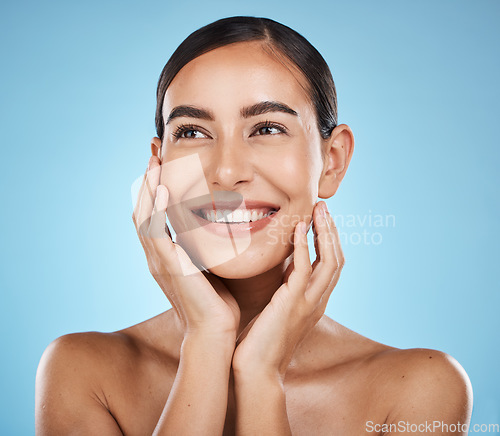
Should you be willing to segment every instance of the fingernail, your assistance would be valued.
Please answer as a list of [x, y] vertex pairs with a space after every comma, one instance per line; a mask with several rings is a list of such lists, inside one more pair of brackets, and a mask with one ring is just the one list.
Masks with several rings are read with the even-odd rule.
[[326, 214], [325, 216], [325, 208], [324, 203], [322, 203], [318, 205], [319, 213], [320, 217], [325, 218]]
[[156, 190], [157, 196], [158, 196], [165, 192], [165, 186], [160, 184], [160, 185], [157, 186]]
[[326, 218], [327, 214], [329, 214], [328, 206], [327, 206], [326, 202], [323, 202], [322, 207], [322, 213], [325, 218]]
[[148, 164], [148, 170], [150, 170], [152, 162], [153, 162], [153, 157], [152, 155], [149, 159]]

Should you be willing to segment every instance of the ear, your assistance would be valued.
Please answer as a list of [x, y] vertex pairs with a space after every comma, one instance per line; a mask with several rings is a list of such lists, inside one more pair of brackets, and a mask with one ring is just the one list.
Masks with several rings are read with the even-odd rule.
[[351, 129], [346, 124], [341, 124], [334, 128], [330, 137], [324, 140], [324, 152], [323, 157], [324, 165], [322, 174], [319, 183], [318, 197], [324, 199], [329, 198], [335, 194], [346, 172], [351, 159], [354, 148], [354, 138]]
[[157, 137], [153, 137], [151, 141], [151, 152], [153, 156], [157, 156], [161, 161], [161, 139]]

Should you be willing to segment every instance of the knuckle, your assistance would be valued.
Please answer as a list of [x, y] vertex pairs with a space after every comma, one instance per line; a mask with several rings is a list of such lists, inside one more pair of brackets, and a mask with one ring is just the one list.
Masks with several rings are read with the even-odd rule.
[[144, 220], [138, 227], [138, 233], [139, 233], [144, 237], [148, 237], [149, 226], [150, 224], [148, 220]]
[[330, 276], [334, 275], [338, 268], [338, 264], [335, 260], [335, 259], [327, 263], [327, 265], [326, 269], [328, 273], [328, 276]]
[[342, 269], [344, 267], [345, 263], [345, 259], [343, 255], [342, 255], [339, 260], [339, 269]]
[[147, 261], [149, 270], [152, 275], [156, 280], [158, 273], [158, 272], [156, 267], [154, 263], [149, 257], [147, 257]]
[[309, 276], [312, 274], [312, 270], [313, 270], [312, 266], [308, 261], [307, 263], [301, 266], [301, 271], [305, 276]]
[[295, 310], [296, 315], [298, 319], [302, 319], [307, 318], [310, 316], [312, 309], [312, 302], [307, 299], [308, 298], [304, 298], [304, 299], [301, 303], [301, 304], [296, 305]]

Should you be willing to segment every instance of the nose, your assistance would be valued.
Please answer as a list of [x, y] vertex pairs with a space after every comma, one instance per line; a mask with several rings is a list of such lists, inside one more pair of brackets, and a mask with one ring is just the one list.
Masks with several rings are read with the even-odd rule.
[[228, 140], [219, 140], [210, 153], [209, 167], [205, 169], [208, 183], [210, 187], [219, 190], [233, 190], [249, 182], [253, 179], [254, 172], [252, 160], [252, 153], [244, 142], [233, 138]]

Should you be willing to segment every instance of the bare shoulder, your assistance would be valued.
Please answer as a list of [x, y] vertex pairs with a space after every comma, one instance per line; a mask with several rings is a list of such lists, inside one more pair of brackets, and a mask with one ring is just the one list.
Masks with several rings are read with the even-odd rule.
[[[316, 336], [300, 349], [302, 358], [300, 362], [305, 371], [289, 379], [288, 404], [296, 431], [307, 433], [309, 429], [322, 423], [316, 434], [333, 434], [332, 428], [339, 434], [396, 434], [402, 430], [398, 423], [420, 424], [438, 422], [467, 424], [470, 419], [472, 404], [472, 391], [469, 379], [461, 365], [451, 356], [440, 351], [422, 348], [414, 349], [400, 349], [371, 340], [325, 317], [323, 321], [316, 329]], [[405, 434], [431, 432], [422, 426], [416, 430], [404, 430]], [[304, 418], [303, 409], [310, 410], [311, 420]]]
[[469, 422], [472, 409], [472, 389], [470, 381], [465, 371], [456, 359], [446, 353], [431, 349], [417, 348], [419, 349], [389, 349], [373, 355], [368, 359], [368, 363], [371, 367], [369, 371], [373, 374], [377, 374], [377, 390], [381, 393], [388, 411], [386, 423], [397, 423], [401, 422], [419, 424], [437, 421], [452, 424]]
[[90, 332], [64, 335], [53, 341], [47, 348], [43, 354], [37, 371], [36, 386], [35, 416], [36, 420], [36, 432], [40, 435], [50, 434], [54, 435], [67, 434], [77, 428], [83, 431], [90, 431], [91, 427], [98, 425], [104, 430], [104, 434], [121, 434], [119, 427], [111, 414], [100, 382], [110, 371], [110, 352], [120, 348], [116, 344], [118, 338], [113, 334]]
[[[307, 366], [309, 377], [298, 378], [297, 389], [290, 391], [290, 406], [297, 405], [297, 412], [301, 417], [300, 409], [306, 407], [321, 395], [324, 401], [319, 404], [317, 412], [324, 426], [319, 433], [329, 434], [332, 428], [340, 434], [379, 434], [418, 433], [431, 432], [423, 424], [436, 422], [454, 424], [469, 424], [472, 406], [472, 390], [468, 376], [460, 364], [448, 354], [433, 349], [399, 349], [369, 339], [329, 319], [325, 319], [318, 334], [320, 339], [310, 355], [315, 355], [314, 364]], [[412, 432], [397, 425], [401, 423], [421, 425], [416, 431], [414, 426]], [[305, 434], [307, 426], [317, 425], [318, 419], [308, 422], [303, 429]], [[308, 349], [304, 348], [303, 355], [307, 355]], [[301, 424], [297, 421], [297, 429]]]
[[[160, 322], [161, 315], [122, 330], [106, 333], [96, 331], [66, 334], [54, 340], [47, 348], [41, 358], [38, 370], [39, 378], [57, 377], [73, 385], [80, 383], [87, 385], [107, 384], [111, 372], [114, 379], [121, 374], [125, 374], [137, 367], [148, 362], [157, 360], [154, 355], [159, 349], [154, 339], [155, 333], [158, 337], [158, 322]], [[161, 335], [168, 338], [168, 331], [161, 331]], [[73, 377], [66, 377], [72, 373]]]
[[401, 349], [389, 346], [372, 340], [350, 330], [334, 322], [330, 322], [330, 331], [335, 333], [329, 337], [335, 338], [330, 348], [334, 357], [332, 368], [334, 372], [338, 372], [340, 368], [346, 367], [350, 372], [354, 369], [360, 380], [367, 381], [379, 391], [385, 390], [386, 397], [397, 398], [398, 403], [422, 400], [428, 403], [427, 396], [431, 395], [435, 398], [446, 397], [449, 404], [453, 399], [455, 406], [462, 405], [469, 408], [472, 397], [472, 390], [468, 376], [458, 361], [448, 354], [437, 350], [423, 348]]
[[138, 396], [139, 390], [151, 384], [151, 379], [156, 373], [160, 359], [156, 358], [144, 332], [153, 322], [154, 318], [123, 330], [109, 333], [89, 332], [67, 334], [56, 339], [47, 347], [42, 356], [37, 370], [35, 412], [37, 434], [68, 434], [75, 429], [79, 429], [83, 434], [93, 434], [92, 429], [99, 428], [103, 430], [100, 434], [123, 434], [119, 424], [123, 419], [120, 413], [123, 409], [122, 403]]
[[144, 353], [140, 339], [132, 334], [135, 325], [130, 332], [126, 330], [107, 333], [93, 331], [67, 334], [60, 337], [51, 342], [42, 355], [37, 372], [37, 387], [47, 386], [62, 390], [67, 389], [69, 393], [84, 389], [98, 401], [107, 406], [107, 399], [105, 394], [112, 385], [112, 381], [116, 381], [118, 377], [126, 377], [132, 368], [139, 365]]
[[108, 333], [94, 332], [83, 332], [81, 333], [73, 333], [64, 335], [51, 342], [44, 352], [41, 359], [39, 367], [39, 371], [49, 371], [54, 368], [59, 371], [73, 371], [79, 377], [74, 377], [74, 381], [85, 378], [87, 376], [98, 374], [109, 367], [109, 363], [115, 359], [116, 353], [123, 354], [130, 344], [130, 342], [127, 337], [119, 332]]
[[435, 395], [443, 391], [448, 395], [454, 394], [458, 397], [467, 397], [471, 390], [470, 381], [464, 369], [453, 357], [446, 353], [437, 350], [421, 348], [409, 349], [398, 349], [394, 348], [379, 352], [371, 357], [372, 364], [379, 369], [384, 367], [383, 376], [391, 387], [396, 390], [401, 390], [404, 395], [411, 386], [412, 396], [421, 391]]

